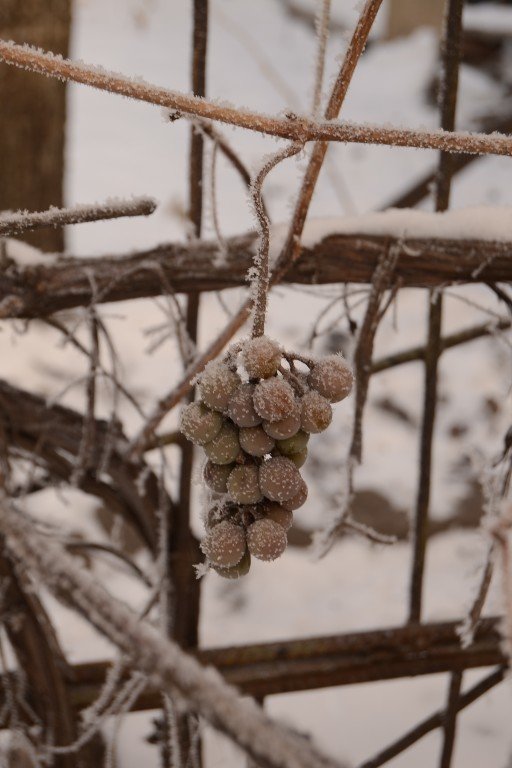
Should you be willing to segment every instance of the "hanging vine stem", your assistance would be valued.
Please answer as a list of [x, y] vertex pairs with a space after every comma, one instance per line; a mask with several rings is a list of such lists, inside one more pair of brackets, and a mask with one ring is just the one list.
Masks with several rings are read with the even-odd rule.
[[257, 253], [254, 260], [253, 305], [252, 339], [264, 335], [267, 306], [267, 298], [270, 282], [269, 266], [270, 226], [269, 219], [263, 204], [262, 191], [263, 184], [268, 174], [282, 161], [298, 154], [303, 149], [303, 144], [294, 142], [270, 157], [259, 171], [251, 185], [251, 193], [254, 209], [257, 219], [260, 236]]

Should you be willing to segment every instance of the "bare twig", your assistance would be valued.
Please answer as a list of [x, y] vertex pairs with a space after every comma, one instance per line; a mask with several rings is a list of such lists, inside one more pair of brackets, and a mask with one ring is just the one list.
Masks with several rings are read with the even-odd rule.
[[151, 198], [141, 197], [128, 200], [110, 200], [104, 203], [88, 205], [79, 205], [63, 209], [53, 208], [43, 212], [33, 212], [22, 211], [12, 214], [0, 214], [0, 236], [15, 236], [24, 232], [45, 227], [54, 227], [127, 217], [149, 215], [155, 211], [157, 203]]
[[[493, 335], [499, 330], [506, 330], [511, 327], [512, 321], [507, 318], [501, 318], [500, 320], [485, 323], [471, 327], [459, 332], [441, 337], [440, 344], [440, 348], [441, 352], [448, 350], [469, 342]], [[411, 362], [425, 360], [426, 350], [425, 346], [420, 345], [382, 358], [373, 362], [372, 367], [372, 375]]]
[[360, 329], [354, 357], [355, 379], [355, 407], [350, 452], [350, 456], [355, 462], [360, 463], [362, 459], [362, 443], [363, 439], [362, 422], [364, 409], [367, 398], [368, 388], [372, 370], [372, 358], [375, 335], [382, 316], [382, 303], [385, 293], [392, 285], [394, 277], [394, 271], [399, 253], [397, 248], [391, 248], [389, 252], [381, 258], [373, 276], [371, 290], [366, 307], [365, 316]]

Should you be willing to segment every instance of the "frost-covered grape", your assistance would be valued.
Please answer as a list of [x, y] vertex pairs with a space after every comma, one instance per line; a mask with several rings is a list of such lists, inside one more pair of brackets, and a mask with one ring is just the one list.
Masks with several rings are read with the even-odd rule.
[[276, 447], [278, 448], [279, 452], [287, 456], [300, 452], [306, 448], [309, 440], [309, 434], [303, 431], [299, 431], [293, 436], [287, 439], [276, 441]]
[[282, 355], [279, 345], [274, 341], [265, 336], [262, 336], [257, 338], [251, 339], [245, 342], [242, 353], [242, 358], [246, 371], [250, 378], [259, 379], [266, 379], [275, 376], [278, 370], [281, 360]]
[[273, 501], [282, 502], [295, 496], [299, 491], [301, 487], [302, 478], [295, 464], [285, 456], [274, 456], [262, 464], [259, 471], [259, 480], [260, 488], [264, 496]]
[[306, 483], [301, 477], [301, 482], [299, 490], [293, 497], [282, 502], [284, 507], [290, 511], [294, 511], [302, 506], [306, 502], [308, 494], [308, 488]]
[[237, 579], [245, 575], [249, 572], [251, 563], [251, 557], [249, 551], [246, 551], [240, 562], [237, 564], [228, 568], [215, 566], [212, 567], [218, 575], [227, 579]]
[[259, 485], [259, 474], [257, 465], [240, 465], [233, 469], [228, 479], [227, 486], [230, 497], [236, 502], [240, 504], [254, 504], [262, 499], [262, 494]]
[[286, 418], [293, 413], [295, 406], [295, 399], [293, 390], [291, 386], [288, 382], [281, 378], [274, 377], [260, 382], [255, 386], [253, 401], [256, 412], [266, 421], [272, 422], [279, 421]]
[[204, 466], [203, 477], [208, 487], [216, 493], [227, 493], [227, 480], [234, 466], [232, 463], [223, 465], [213, 463], [212, 461], [208, 461]]
[[328, 400], [318, 392], [314, 390], [311, 390], [304, 394], [301, 401], [301, 425], [303, 430], [310, 433], [318, 433], [323, 431], [330, 425], [332, 418], [332, 408]]
[[299, 402], [295, 401], [293, 409], [289, 416], [281, 420], [272, 422], [270, 421], [264, 421], [262, 425], [267, 434], [277, 440], [286, 439], [297, 433], [300, 428], [301, 422], [301, 407]]
[[240, 447], [238, 435], [238, 431], [235, 426], [227, 421], [213, 440], [204, 445], [204, 449], [207, 456], [214, 464], [224, 465], [233, 463], [237, 458], [240, 452]]
[[254, 522], [247, 530], [247, 544], [250, 554], [261, 560], [270, 561], [277, 559], [285, 550], [287, 545], [287, 537], [285, 529], [278, 523], [271, 519], [265, 518]]
[[271, 503], [265, 506], [265, 517], [272, 520], [282, 526], [286, 531], [291, 527], [293, 520], [292, 512], [277, 503]]
[[237, 373], [233, 371], [222, 361], [211, 361], [207, 365], [201, 375], [198, 386], [201, 399], [211, 409], [224, 412], [227, 408], [230, 399], [240, 384], [240, 378]]
[[244, 383], [238, 387], [230, 399], [227, 410], [229, 416], [236, 425], [243, 428], [247, 428], [256, 426], [260, 424], [262, 420], [255, 410], [253, 401], [254, 389], [254, 385], [249, 383]]
[[239, 436], [240, 445], [247, 454], [257, 457], [261, 457], [271, 452], [276, 442], [259, 426], [242, 429], [240, 429]]
[[181, 413], [180, 426], [180, 430], [185, 437], [196, 445], [203, 445], [213, 439], [219, 432], [222, 426], [223, 420], [221, 415], [214, 411], [209, 410], [206, 406], [199, 402], [194, 402], [186, 406]]
[[203, 552], [214, 565], [224, 567], [230, 567], [235, 565], [241, 561], [246, 549], [246, 540], [245, 533], [242, 527], [235, 525], [228, 521], [224, 520], [211, 529], [200, 545]]
[[353, 375], [351, 370], [346, 361], [339, 355], [331, 355], [317, 362], [313, 367], [308, 378], [309, 386], [318, 392], [324, 397], [331, 402], [338, 402], [346, 398], [352, 389], [353, 379]]
[[306, 447], [303, 450], [296, 453], [289, 454], [287, 457], [294, 463], [297, 468], [301, 468], [305, 463], [307, 459], [308, 451]]

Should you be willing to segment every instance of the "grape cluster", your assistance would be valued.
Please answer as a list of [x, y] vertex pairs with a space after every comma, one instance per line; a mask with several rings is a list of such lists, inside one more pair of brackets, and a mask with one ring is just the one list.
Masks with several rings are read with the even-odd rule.
[[[316, 361], [284, 352], [278, 344], [264, 335], [244, 342], [229, 350], [223, 359], [209, 362], [198, 380], [199, 400], [186, 406], [181, 415], [181, 431], [188, 440], [204, 448], [207, 459], [203, 472], [204, 482], [211, 491], [212, 503], [205, 517], [206, 536], [200, 545], [211, 567], [226, 578], [237, 578], [249, 572], [251, 556], [267, 561], [276, 560], [287, 547], [287, 531], [292, 523], [292, 513], [306, 502], [308, 490], [299, 470], [306, 460], [309, 435], [323, 432], [332, 420], [332, 404], [343, 400], [351, 391], [353, 379], [350, 368], [341, 356], [335, 354]], [[308, 372], [296, 369], [297, 361], [307, 364]]]

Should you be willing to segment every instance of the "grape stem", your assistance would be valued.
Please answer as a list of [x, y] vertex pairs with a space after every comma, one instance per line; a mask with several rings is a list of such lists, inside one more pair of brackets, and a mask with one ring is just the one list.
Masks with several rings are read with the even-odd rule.
[[299, 395], [303, 395], [308, 390], [302, 383], [296, 375], [290, 370], [288, 370], [282, 366], [279, 366], [279, 371], [282, 375], [284, 379], [288, 381], [294, 389]]
[[263, 205], [262, 188], [266, 176], [282, 161], [299, 153], [303, 147], [302, 143], [293, 142], [267, 159], [251, 184], [251, 193], [254, 210], [256, 215], [259, 234], [258, 250], [254, 259], [253, 297], [252, 338], [256, 338], [264, 335], [267, 306], [267, 298], [270, 281], [269, 258], [270, 234], [270, 225], [268, 216]]

